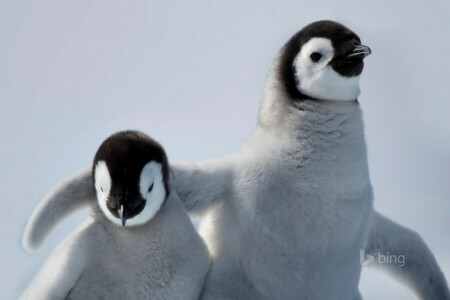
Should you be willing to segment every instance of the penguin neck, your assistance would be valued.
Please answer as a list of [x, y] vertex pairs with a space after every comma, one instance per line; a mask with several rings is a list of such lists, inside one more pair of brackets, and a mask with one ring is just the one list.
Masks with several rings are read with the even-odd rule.
[[273, 96], [263, 100], [256, 133], [260, 131], [283, 138], [285, 141], [294, 142], [303, 139], [312, 134], [319, 136], [327, 136], [334, 132], [338, 132], [358, 138], [363, 139], [363, 129], [362, 114], [359, 105], [356, 101], [348, 102], [338, 102], [306, 99], [302, 100], [293, 100], [287, 97], [279, 96]]
[[357, 195], [370, 184], [367, 160], [367, 155], [361, 111], [357, 101], [347, 102], [337, 102], [306, 99], [302, 100], [290, 99], [282, 89], [269, 88], [263, 101], [261, 108], [258, 125], [253, 135], [247, 140], [242, 149], [247, 159], [258, 161], [270, 161], [278, 177], [285, 176], [286, 180], [290, 180], [295, 176], [301, 178], [301, 182], [319, 187], [324, 190], [326, 195], [329, 191], [338, 191], [347, 195]]

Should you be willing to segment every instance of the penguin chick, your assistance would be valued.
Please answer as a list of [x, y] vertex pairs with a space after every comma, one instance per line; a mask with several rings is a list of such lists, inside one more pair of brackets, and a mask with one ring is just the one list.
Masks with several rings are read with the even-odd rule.
[[127, 226], [141, 225], [149, 221], [158, 211], [167, 197], [168, 185], [168, 165], [166, 156], [161, 147], [149, 138], [138, 132], [122, 132], [107, 139], [98, 150], [93, 162], [92, 176], [97, 196], [98, 205], [103, 213], [109, 220], [118, 225]]
[[93, 204], [91, 216], [80, 229], [69, 238], [47, 261], [29, 287], [22, 295], [22, 299], [198, 299], [209, 267], [209, 254], [205, 245], [187, 215], [177, 195], [170, 190], [169, 171], [166, 155], [163, 149], [159, 144], [140, 132], [132, 131], [125, 131], [113, 135], [103, 142], [95, 156], [92, 171], [92, 179], [97, 195], [97, 205]]

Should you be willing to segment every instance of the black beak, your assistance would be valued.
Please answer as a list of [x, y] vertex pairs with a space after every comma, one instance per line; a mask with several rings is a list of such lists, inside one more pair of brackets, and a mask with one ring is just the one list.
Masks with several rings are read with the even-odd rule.
[[368, 46], [362, 45], [357, 45], [353, 50], [344, 57], [345, 60], [358, 59], [362, 59], [371, 54], [371, 50]]
[[120, 205], [120, 207], [118, 211], [119, 216], [122, 222], [122, 224], [124, 227], [127, 219], [128, 213], [128, 209], [123, 206], [124, 205]]

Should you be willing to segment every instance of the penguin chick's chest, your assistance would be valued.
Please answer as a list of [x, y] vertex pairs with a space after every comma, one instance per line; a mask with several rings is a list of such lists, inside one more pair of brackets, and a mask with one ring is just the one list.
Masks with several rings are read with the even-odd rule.
[[[311, 167], [297, 168], [290, 166], [284, 166], [280, 163], [276, 170], [267, 167], [264, 172], [257, 174], [256, 169], [248, 170], [239, 181], [245, 182], [247, 186], [239, 185], [237, 195], [246, 195], [235, 204], [242, 206], [237, 210], [241, 212], [242, 220], [252, 220], [256, 226], [271, 227], [268, 231], [277, 234], [277, 230], [285, 230], [302, 231], [303, 233], [293, 239], [301, 238], [303, 234], [307, 237], [314, 231], [325, 238], [327, 234], [332, 238], [335, 230], [343, 230], [347, 227], [350, 229], [359, 223], [359, 216], [370, 209], [372, 203], [371, 188], [368, 178], [359, 166], [345, 170], [333, 170], [331, 166], [327, 168], [324, 163], [323, 169], [316, 165]], [[262, 219], [265, 224], [258, 224]]]
[[[244, 211], [254, 212], [255, 219], [263, 213], [265, 219], [278, 219], [277, 211], [304, 215], [304, 220], [321, 218], [323, 222], [328, 219], [327, 214], [334, 214], [338, 215], [350, 209], [347, 204], [353, 202], [356, 210], [359, 201], [372, 201], [364, 195], [370, 187], [365, 145], [363, 140], [354, 139], [352, 144], [343, 145], [338, 143], [321, 147], [309, 144], [289, 146], [279, 152], [261, 151], [255, 155], [253, 151], [248, 153], [245, 164], [236, 177], [236, 195], [244, 195], [237, 204], [242, 204]], [[286, 221], [295, 220], [298, 218], [286, 219]], [[330, 215], [331, 220], [336, 219]]]
[[101, 291], [101, 297], [104, 297], [105, 290], [109, 294], [111, 299], [138, 299], [147, 298], [159, 289], [163, 290], [169, 288], [173, 273], [172, 266], [174, 259], [170, 253], [170, 249], [164, 249], [165, 242], [161, 240], [141, 240], [137, 239], [128, 246], [121, 247], [114, 243], [107, 243], [97, 250], [97, 255], [93, 258], [88, 267], [83, 273], [78, 283], [74, 289], [69, 295], [69, 299], [80, 299], [88, 295], [91, 297], [97, 294], [97, 291]]

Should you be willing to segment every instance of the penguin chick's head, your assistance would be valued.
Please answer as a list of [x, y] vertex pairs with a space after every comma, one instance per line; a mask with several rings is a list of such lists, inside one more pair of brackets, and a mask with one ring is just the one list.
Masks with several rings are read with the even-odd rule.
[[104, 141], [95, 155], [92, 174], [98, 202], [101, 210], [106, 217], [116, 224], [124, 226], [140, 225], [149, 221], [158, 211], [165, 201], [168, 194], [168, 164], [165, 152], [161, 145], [144, 134], [136, 131], [125, 131], [114, 134]]
[[309, 99], [343, 101], [351, 101], [356, 100], [360, 93], [359, 84], [359, 78], [364, 66], [363, 59], [371, 53], [370, 48], [361, 44], [360, 38], [352, 31], [340, 24], [332, 21], [319, 21], [310, 24], [294, 35], [284, 46], [279, 57], [279, 76], [289, 95], [295, 99]]

